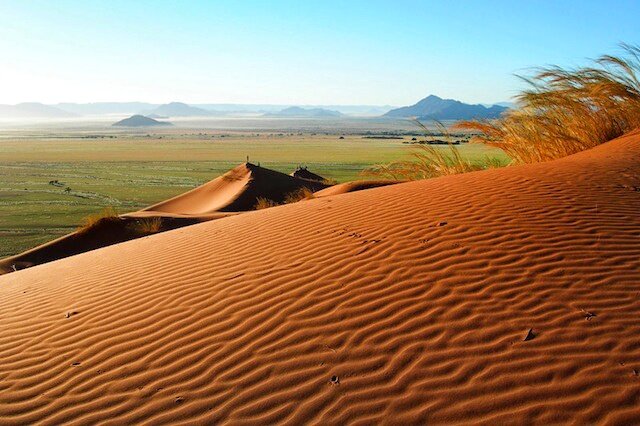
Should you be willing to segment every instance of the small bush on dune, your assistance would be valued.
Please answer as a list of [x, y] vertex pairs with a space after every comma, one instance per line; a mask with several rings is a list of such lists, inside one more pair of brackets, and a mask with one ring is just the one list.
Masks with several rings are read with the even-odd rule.
[[113, 207], [105, 207], [101, 212], [87, 216], [83, 220], [77, 231], [77, 232], [82, 233], [86, 232], [92, 229], [101, 224], [108, 222], [116, 222], [121, 221], [117, 213]]
[[259, 197], [255, 206], [255, 210], [259, 210], [272, 207], [274, 207], [280, 205], [276, 202], [267, 198]]
[[624, 57], [605, 55], [594, 61], [593, 66], [565, 69], [557, 66], [541, 68], [531, 77], [520, 77], [531, 87], [516, 97], [520, 108], [509, 112], [499, 119], [488, 121], [469, 121], [458, 124], [458, 128], [471, 129], [482, 133], [473, 140], [504, 150], [516, 163], [532, 163], [556, 159], [594, 147], [624, 134], [640, 126], [640, 47], [623, 44]]
[[134, 232], [141, 234], [146, 235], [157, 233], [161, 231], [162, 225], [162, 219], [159, 217], [152, 217], [150, 218], [146, 218], [138, 219], [132, 223], [131, 228]]
[[285, 204], [294, 203], [300, 201], [315, 198], [313, 193], [309, 188], [303, 187], [299, 189], [288, 194], [285, 198]]

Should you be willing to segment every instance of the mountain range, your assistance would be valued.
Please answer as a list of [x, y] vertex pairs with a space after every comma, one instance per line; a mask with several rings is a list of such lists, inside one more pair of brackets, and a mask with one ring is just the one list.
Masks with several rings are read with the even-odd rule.
[[328, 118], [349, 115], [365, 117], [381, 116], [395, 118], [403, 118], [416, 117], [420, 119], [455, 120], [478, 118], [496, 118], [514, 104], [507, 103], [488, 105], [470, 105], [451, 99], [444, 99], [431, 95], [411, 106], [393, 109], [389, 106], [361, 105], [297, 106], [266, 104], [189, 104], [178, 102], [163, 104], [156, 104], [140, 102], [61, 103], [53, 105], [32, 102], [13, 105], [0, 105], [0, 119], [66, 119], [84, 116], [120, 116], [138, 114], [153, 118], [222, 116], [236, 114], [261, 114], [267, 117], [285, 117]]
[[488, 107], [479, 104], [475, 105], [468, 104], [452, 99], [443, 99], [434, 95], [430, 95], [413, 105], [390, 110], [383, 116], [395, 118], [416, 118], [420, 120], [458, 120], [481, 119], [490, 119], [497, 118], [509, 108], [503, 106], [495, 105]]

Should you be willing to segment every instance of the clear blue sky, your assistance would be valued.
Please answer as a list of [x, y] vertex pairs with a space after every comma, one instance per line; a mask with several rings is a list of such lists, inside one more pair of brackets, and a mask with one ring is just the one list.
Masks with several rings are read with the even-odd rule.
[[640, 1], [632, 1], [364, 1], [299, 0], [293, 1], [228, 1], [0, 0], [0, 82], [0, 103], [41, 102], [139, 101], [162, 102], [178, 100], [190, 103], [214, 102], [302, 104], [410, 104], [431, 93], [475, 103], [508, 100], [520, 86], [513, 74], [531, 66], [548, 64], [573, 65], [584, 63], [584, 58], [617, 51], [619, 42], [640, 43]]

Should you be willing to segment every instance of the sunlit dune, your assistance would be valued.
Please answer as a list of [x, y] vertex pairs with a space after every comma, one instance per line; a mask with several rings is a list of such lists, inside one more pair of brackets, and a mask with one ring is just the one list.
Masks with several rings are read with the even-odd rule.
[[[640, 327], [640, 132], [636, 131], [587, 151], [558, 160], [397, 184], [230, 216], [102, 248], [0, 277], [0, 416], [6, 424], [116, 423], [291, 424], [432, 424], [463, 423], [472, 424], [639, 423]], [[244, 165], [226, 187], [216, 181], [148, 209], [155, 212], [201, 214], [251, 207], [244, 195], [234, 196], [247, 180]], [[220, 194], [213, 202], [200, 193]]]

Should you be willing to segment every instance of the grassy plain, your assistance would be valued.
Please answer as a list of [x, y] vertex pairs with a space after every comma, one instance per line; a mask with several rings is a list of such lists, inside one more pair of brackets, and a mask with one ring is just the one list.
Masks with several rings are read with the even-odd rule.
[[[83, 218], [106, 207], [113, 207], [119, 213], [132, 211], [181, 193], [216, 177], [250, 157], [251, 161], [290, 174], [298, 164], [303, 164], [316, 173], [339, 182], [361, 179], [360, 172], [368, 166], [409, 158], [413, 148], [399, 139], [372, 139], [350, 133], [344, 136], [307, 133], [277, 133], [198, 131], [174, 129], [163, 133], [116, 133], [56, 132], [52, 134], [20, 131], [2, 133], [0, 139], [0, 257], [12, 255], [72, 231], [81, 223]], [[506, 158], [501, 151], [480, 145], [460, 145], [463, 156], [479, 162], [488, 155]]]

